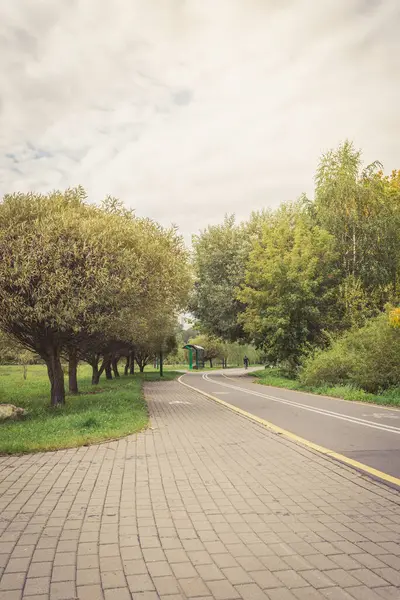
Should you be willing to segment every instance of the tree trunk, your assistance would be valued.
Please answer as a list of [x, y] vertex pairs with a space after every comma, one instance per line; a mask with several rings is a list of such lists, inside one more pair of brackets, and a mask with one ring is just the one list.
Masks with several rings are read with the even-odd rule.
[[92, 385], [96, 385], [99, 383], [100, 377], [100, 372], [98, 368], [98, 364], [94, 365], [92, 365]]
[[121, 377], [120, 376], [118, 369], [118, 359], [114, 357], [113, 357], [111, 361], [112, 368], [114, 375], [115, 378]]
[[212, 359], [209, 359], [210, 367], [211, 369], [213, 366]]
[[58, 349], [51, 348], [46, 358], [46, 363], [51, 386], [51, 407], [57, 407], [65, 404], [64, 372], [63, 371], [59, 354]]
[[129, 354], [126, 358], [126, 363], [124, 369], [124, 375], [127, 376], [129, 372], [130, 360], [130, 356]]
[[144, 371], [145, 365], [143, 364], [139, 364], [140, 373], [143, 373]]
[[107, 380], [111, 380], [113, 379], [111, 365], [111, 361], [107, 361], [104, 368]]
[[77, 353], [75, 347], [69, 351], [68, 359], [69, 359], [68, 365], [69, 387], [69, 392], [73, 394], [78, 394], [77, 370], [78, 362], [77, 357]]
[[134, 375], [135, 363], [135, 357], [134, 352], [131, 352], [130, 355], [130, 372], [129, 370], [130, 375]]
[[163, 377], [163, 353], [164, 352], [160, 351], [159, 360], [159, 367], [160, 377]]

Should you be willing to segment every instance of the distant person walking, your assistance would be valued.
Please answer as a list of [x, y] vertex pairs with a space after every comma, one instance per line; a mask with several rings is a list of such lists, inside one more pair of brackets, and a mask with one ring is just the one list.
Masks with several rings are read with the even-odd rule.
[[243, 361], [245, 370], [246, 369], [247, 369], [249, 365], [249, 360], [247, 356], [248, 355], [245, 355]]

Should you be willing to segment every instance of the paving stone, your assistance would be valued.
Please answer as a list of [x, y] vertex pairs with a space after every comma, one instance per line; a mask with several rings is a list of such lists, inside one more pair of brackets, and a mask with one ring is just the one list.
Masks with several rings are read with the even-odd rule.
[[350, 597], [359, 600], [381, 600], [381, 596], [379, 596], [377, 592], [371, 589], [366, 586], [359, 586], [355, 587], [350, 587], [345, 590], [350, 594]]
[[53, 582], [72, 581], [75, 577], [75, 570], [76, 572], [75, 566], [58, 566], [53, 568], [53, 570], [51, 574], [51, 578]]
[[51, 583], [50, 592], [50, 596], [51, 600], [70, 600], [76, 597], [75, 588], [75, 581], [65, 581], [63, 582]]
[[304, 588], [300, 588], [292, 590], [293, 595], [299, 600], [325, 600], [325, 598], [320, 591], [315, 589], [311, 587], [308, 587]]
[[335, 582], [328, 577], [329, 572], [323, 572], [315, 569], [313, 570], [301, 571], [301, 575], [313, 588], [319, 589], [331, 587], [335, 587]]
[[9, 590], [5, 591], [0, 589], [0, 600], [21, 600], [21, 590], [15, 590], [13, 591]]
[[102, 585], [104, 589], [122, 588], [122, 587], [126, 586], [125, 576], [123, 571], [105, 571], [101, 573], [101, 577]]
[[[235, 590], [241, 595], [237, 597], [243, 598], [243, 600], [269, 600], [270, 596], [265, 593], [261, 588], [254, 583], [251, 584], [237, 585]], [[226, 600], [231, 600], [231, 598], [235, 598], [235, 596], [226, 595]]]
[[385, 600], [398, 600], [400, 596], [399, 590], [399, 586], [388, 586], [390, 587], [376, 588], [375, 590], [378, 595]]
[[100, 585], [100, 570], [97, 568], [89, 568], [87, 569], [78, 569], [76, 574], [77, 586], [89, 586]]
[[308, 587], [308, 582], [300, 575], [292, 570], [286, 570], [284, 571], [277, 571], [273, 574], [289, 589], [303, 587]]
[[193, 577], [195, 578], [199, 576], [195, 568], [188, 562], [183, 563], [173, 563], [171, 566], [174, 575], [177, 579]]
[[102, 589], [100, 585], [87, 585], [83, 586], [78, 586], [77, 593], [79, 600], [104, 600], [104, 595]]
[[188, 552], [188, 557], [194, 566], [195, 565], [202, 565], [209, 564], [213, 562], [213, 558], [215, 561], [215, 554], [211, 557], [208, 553], [207, 551], [191, 551], [193, 552]]
[[371, 588], [388, 585], [386, 581], [368, 569], [358, 569], [353, 571], [352, 570], [352, 575], [369, 588]]
[[374, 569], [374, 573], [391, 584], [400, 588], [400, 572], [394, 569], [389, 567], [385, 567], [385, 568]]
[[131, 600], [131, 595], [128, 589], [124, 588], [118, 588], [114, 589], [109, 589], [105, 590], [105, 600]]
[[209, 589], [205, 584], [200, 577], [193, 577], [186, 579], [179, 579], [178, 582], [184, 593], [186, 598], [193, 598], [201, 596], [205, 596], [209, 594]]
[[200, 576], [205, 582], [225, 579], [225, 578], [221, 570], [214, 564], [210, 564], [204, 565], [197, 566], [197, 570]]
[[238, 563], [236, 559], [229, 554], [227, 553], [223, 553], [225, 554], [214, 554], [212, 558], [215, 563], [221, 568], [226, 567], [234, 567], [238, 566]]
[[29, 557], [27, 558], [20, 558], [10, 559], [5, 570], [6, 574], [7, 573], [27, 572], [27, 571], [29, 567], [30, 559]]
[[266, 570], [262, 571], [249, 572], [249, 574], [253, 580], [261, 589], [265, 589], [278, 588], [282, 586], [281, 581], [272, 573]]
[[175, 594], [179, 592], [179, 588], [177, 582], [177, 580], [173, 577], [168, 576], [166, 577], [157, 577], [153, 578], [153, 582], [155, 587], [157, 591], [161, 596], [163, 595], [167, 596], [169, 594]]
[[329, 579], [333, 581], [335, 585], [341, 587], [339, 588], [344, 588], [352, 586], [357, 586], [359, 583], [357, 579], [351, 574], [351, 571], [348, 572], [343, 569], [336, 569], [330, 570], [325, 572]]
[[0, 580], [0, 591], [8, 590], [6, 591], [13, 590], [22, 590], [24, 585], [25, 577], [25, 573], [12, 573], [8, 574], [4, 574]]
[[323, 596], [325, 598], [328, 600], [354, 600], [354, 596], [351, 596], [345, 589], [337, 587], [331, 587], [329, 588], [320, 590], [320, 592]]
[[[278, 589], [274, 589], [268, 590], [268, 594], [269, 600], [296, 600], [296, 596], [289, 590], [286, 588], [280, 588]], [[307, 588], [302, 588], [305, 589]]]

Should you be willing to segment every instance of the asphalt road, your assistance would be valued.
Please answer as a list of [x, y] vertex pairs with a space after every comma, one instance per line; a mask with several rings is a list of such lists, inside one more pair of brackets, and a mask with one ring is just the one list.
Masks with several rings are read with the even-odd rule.
[[241, 369], [225, 373], [186, 374], [182, 379], [188, 384], [314, 443], [390, 475], [400, 478], [400, 410], [374, 405], [353, 402], [257, 384]]

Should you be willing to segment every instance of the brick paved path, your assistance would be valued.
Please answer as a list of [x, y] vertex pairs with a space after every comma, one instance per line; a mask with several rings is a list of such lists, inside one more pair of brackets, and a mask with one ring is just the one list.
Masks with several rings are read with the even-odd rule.
[[152, 430], [116, 442], [79, 449], [16, 457], [0, 457], [0, 574], [0, 600], [72, 600], [157, 600], [199, 599], [290, 600], [376, 600], [400, 598], [400, 494], [279, 437], [177, 383], [148, 384], [147, 391], [152, 419]]

